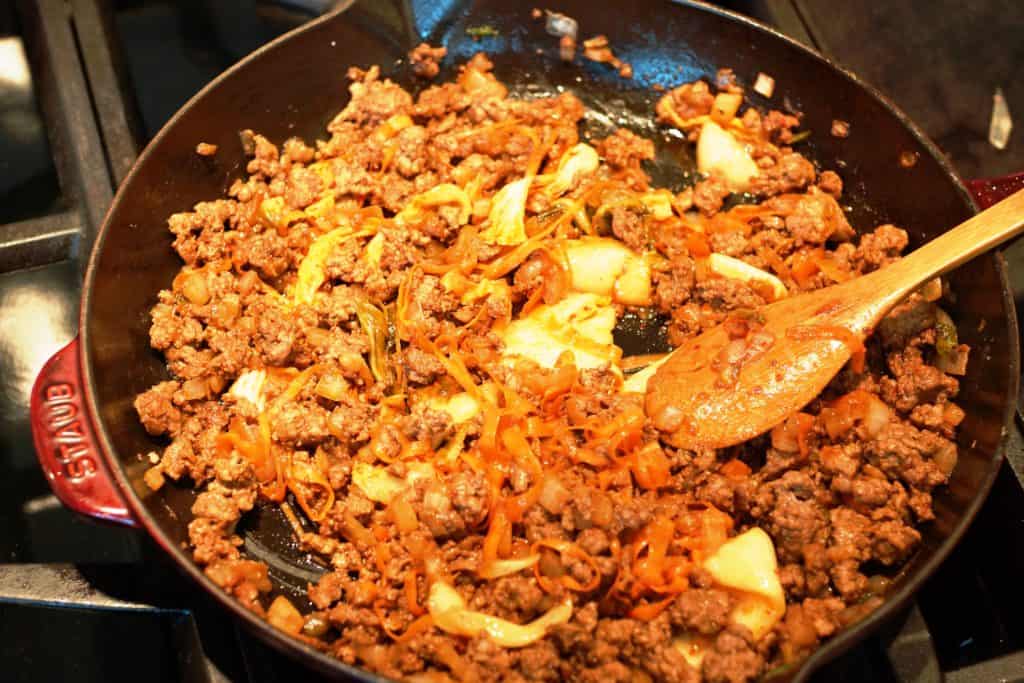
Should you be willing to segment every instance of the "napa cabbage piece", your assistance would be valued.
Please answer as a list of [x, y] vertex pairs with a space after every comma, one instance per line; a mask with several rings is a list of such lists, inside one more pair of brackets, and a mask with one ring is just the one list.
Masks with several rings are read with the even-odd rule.
[[267, 377], [266, 369], [257, 370], [247, 370], [241, 373], [229, 389], [227, 393], [237, 398], [244, 398], [257, 407], [261, 413], [266, 407], [266, 399], [264, 391], [264, 387]]
[[427, 607], [435, 626], [449, 634], [471, 637], [485, 635], [497, 645], [508, 648], [519, 648], [528, 646], [542, 639], [551, 627], [569, 622], [574, 608], [571, 598], [567, 598], [530, 623], [522, 625], [469, 609], [464, 599], [450, 584], [439, 580], [431, 585], [427, 602]]
[[568, 265], [572, 290], [580, 292], [611, 296], [619, 303], [641, 306], [649, 304], [651, 296], [651, 266], [648, 258], [637, 254], [615, 239], [599, 237], [584, 237], [576, 240], [567, 240], [564, 244], [564, 251]]
[[420, 223], [426, 216], [427, 210], [442, 206], [451, 205], [458, 209], [456, 220], [458, 226], [465, 225], [469, 220], [472, 210], [471, 199], [464, 189], [452, 183], [442, 183], [421, 194], [414, 196], [411, 200], [394, 218], [396, 225], [403, 227]]
[[622, 351], [613, 344], [612, 331], [616, 323], [616, 314], [610, 297], [589, 293], [572, 292], [555, 304], [538, 306], [523, 318], [513, 321], [500, 332], [506, 357], [519, 357], [531, 359], [542, 367], [554, 368], [559, 357], [565, 351], [572, 352], [576, 366], [581, 369], [598, 367], [608, 363], [616, 363]]
[[558, 164], [556, 171], [549, 176], [537, 177], [538, 184], [545, 184], [544, 191], [551, 199], [556, 198], [576, 188], [583, 179], [592, 174], [598, 169], [600, 162], [598, 154], [594, 148], [584, 143], [578, 143], [565, 152]]
[[384, 467], [372, 465], [364, 462], [357, 462], [353, 464], [351, 476], [352, 482], [368, 499], [384, 504], [390, 504], [396, 497], [418, 481], [434, 477], [436, 473], [433, 467], [429, 464], [416, 461], [406, 463], [407, 473], [403, 479], [389, 473]]
[[712, 253], [707, 258], [707, 263], [710, 270], [723, 277], [750, 283], [757, 283], [768, 286], [773, 296], [773, 302], [788, 296], [788, 291], [782, 281], [772, 274], [751, 265], [741, 260], [720, 253]]
[[730, 616], [730, 620], [748, 627], [756, 640], [768, 633], [785, 613], [785, 597], [779, 577], [775, 551], [771, 539], [764, 530], [755, 527], [728, 540], [712, 555], [706, 559], [703, 565], [717, 585], [731, 590], [737, 596], [737, 602]]
[[713, 121], [709, 120], [703, 123], [698, 139], [696, 153], [698, 170], [705, 175], [716, 174], [725, 180], [730, 190], [734, 192], [743, 192], [749, 189], [750, 181], [759, 174], [759, 169], [751, 156], [736, 138]]
[[326, 279], [325, 266], [327, 260], [333, 250], [349, 239], [357, 235], [352, 227], [346, 225], [331, 231], [314, 240], [299, 266], [292, 297], [295, 304], [310, 304], [313, 300], [316, 293]]
[[527, 238], [525, 227], [525, 212], [528, 193], [533, 178], [528, 176], [507, 184], [493, 196], [487, 220], [487, 226], [480, 234], [480, 238], [490, 244], [505, 246], [513, 246], [523, 243]]

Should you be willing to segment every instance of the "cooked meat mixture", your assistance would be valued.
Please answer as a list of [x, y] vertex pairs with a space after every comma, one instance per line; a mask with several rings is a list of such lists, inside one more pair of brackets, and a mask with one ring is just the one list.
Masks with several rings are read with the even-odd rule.
[[[371, 70], [351, 69], [351, 99], [316, 145], [243, 134], [251, 160], [228, 194], [168, 219], [183, 268], [152, 310], [151, 345], [165, 355], [171, 377], [138, 397], [134, 405], [146, 430], [168, 442], [146, 480], [154, 488], [178, 484], [198, 490], [188, 531], [194, 558], [214, 581], [267, 621], [340, 659], [397, 680], [747, 681], [808, 655], [819, 643], [881, 603], [887, 579], [919, 546], [919, 526], [932, 520], [931, 492], [946, 483], [956, 463], [955, 429], [965, 414], [954, 402], [969, 353], [941, 305], [938, 281], [903, 303], [819, 398], [763, 436], [731, 449], [690, 452], [665, 445], [643, 411], [648, 361], [623, 359], [611, 332], [626, 312], [662, 320], [673, 345], [723, 321], [746, 334], [763, 304], [864, 274], [898, 259], [909, 240], [897, 226], [851, 226], [841, 206], [841, 174], [818, 168], [790, 146], [798, 117], [749, 108], [730, 71], [713, 83], [689, 83], [663, 94], [658, 119], [694, 140], [701, 181], [688, 188], [653, 187], [644, 169], [655, 144], [627, 130], [584, 142], [578, 130], [585, 108], [571, 92], [527, 101], [511, 98], [484, 55], [476, 55], [455, 82], [428, 86], [415, 96]], [[299, 545], [332, 569], [307, 591], [313, 610], [302, 613], [287, 597], [274, 594], [265, 564], [245, 558], [234, 525], [255, 507], [278, 510], [292, 523]], [[430, 76], [441, 53], [422, 45], [413, 56]]]

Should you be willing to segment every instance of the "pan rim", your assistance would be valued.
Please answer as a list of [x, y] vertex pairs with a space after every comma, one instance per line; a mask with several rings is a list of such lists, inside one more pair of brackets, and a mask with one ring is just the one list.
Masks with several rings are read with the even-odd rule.
[[[217, 76], [182, 105], [145, 147], [118, 189], [106, 213], [90, 252], [83, 282], [79, 320], [79, 362], [83, 380], [86, 407], [95, 426], [104, 459], [132, 513], [151, 538], [174, 560], [175, 564], [253, 632], [275, 648], [312, 665], [322, 673], [368, 681], [387, 681], [365, 669], [350, 666], [270, 626], [210, 580], [180, 546], [170, 539], [133, 490], [117, 457], [106, 427], [99, 415], [95, 378], [89, 359], [89, 319], [95, 278], [114, 214], [118, 211], [137, 172], [185, 113], [224, 81], [268, 53], [335, 20], [357, 2], [350, 0], [341, 6], [282, 35], [249, 54]], [[804, 681], [825, 663], [849, 649], [906, 606], [916, 592], [958, 544], [985, 501], [1001, 467], [1016, 406], [1020, 377], [1016, 371], [1011, 377], [1003, 418], [1003, 432], [992, 456], [991, 468], [949, 535], [910, 579], [868, 616], [823, 643], [811, 655], [786, 672], [794, 682]], [[827, 66], [880, 103], [911, 135], [938, 165], [967, 208], [976, 213], [977, 206], [957, 171], [921, 129], [885, 95], [845, 68], [811, 48], [752, 18], [697, 0], [664, 0], [666, 5], [708, 12], [744, 25]], [[1010, 368], [1019, 369], [1020, 355], [1017, 318], [1006, 263], [1000, 251], [984, 257], [993, 259], [1000, 284], [1010, 343]]]

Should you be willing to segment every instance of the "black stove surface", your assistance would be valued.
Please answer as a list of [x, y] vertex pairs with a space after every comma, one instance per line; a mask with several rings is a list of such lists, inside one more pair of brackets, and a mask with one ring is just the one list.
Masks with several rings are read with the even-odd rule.
[[[163, 681], [180, 682], [319, 680], [317, 676], [257, 642], [185, 580], [143, 534], [94, 524], [66, 511], [51, 494], [35, 461], [27, 419], [27, 394], [42, 363], [76, 333], [80, 259], [117, 184], [125, 175], [138, 148], [198, 89], [245, 54], [334, 4], [326, 0], [257, 1], [25, 0], [19, 4], [0, 3], [0, 473], [0, 679], [7, 681]], [[1008, 0], [836, 4], [820, 0], [721, 3], [772, 24], [801, 41], [817, 47], [880, 88], [919, 122], [968, 178], [1024, 170], [1024, 136], [1017, 130], [1006, 149], [998, 151], [986, 142], [993, 90], [1001, 86], [1012, 112], [1024, 112], [1024, 86], [1012, 79], [1024, 65], [1019, 35], [1024, 28], [1024, 7]], [[1024, 544], [1024, 438], [1014, 433], [1010, 456], [987, 502], [964, 540], [920, 593], [915, 606], [876, 635], [817, 674], [814, 681], [951, 682], [1024, 681]], [[1020, 306], [1024, 285], [1023, 248], [1008, 249]]]

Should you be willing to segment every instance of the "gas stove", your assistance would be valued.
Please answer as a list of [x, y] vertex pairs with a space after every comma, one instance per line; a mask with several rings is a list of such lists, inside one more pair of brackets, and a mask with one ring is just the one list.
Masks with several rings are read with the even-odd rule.
[[[199, 683], [320, 679], [248, 635], [174, 569], [144, 534], [94, 524], [67, 512], [51, 494], [35, 460], [26, 412], [30, 387], [43, 361], [75, 335], [82, 262], [118, 183], [125, 177], [139, 149], [186, 100], [215, 75], [260, 45], [337, 4], [328, 0], [259, 1], [25, 0], [0, 4], [0, 468], [0, 665], [4, 681], [101, 681], [136, 680]], [[992, 93], [1001, 86], [1012, 112], [1024, 113], [1024, 85], [1013, 78], [1024, 66], [1024, 52], [1009, 50], [1024, 29], [1024, 10], [1006, 2], [955, 3], [951, 0], [839, 4], [818, 0], [723, 2], [819, 49], [884, 91], [926, 129], [967, 178], [1024, 170], [1024, 135], [1018, 132], [1001, 152], [987, 142]], [[1024, 538], [1024, 438], [1017, 424], [1006, 462], [990, 496], [964, 540], [920, 592], [914, 605], [875, 635], [815, 675], [814, 681], [874, 681], [899, 683], [1024, 681], [1024, 547], [1015, 542]], [[1007, 249], [1019, 307], [1024, 303], [1024, 244]]]

